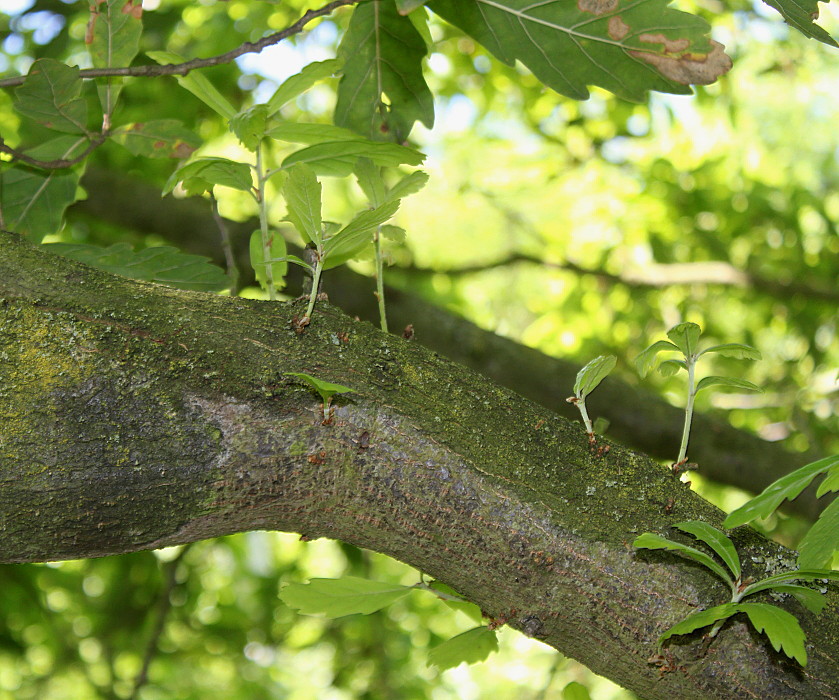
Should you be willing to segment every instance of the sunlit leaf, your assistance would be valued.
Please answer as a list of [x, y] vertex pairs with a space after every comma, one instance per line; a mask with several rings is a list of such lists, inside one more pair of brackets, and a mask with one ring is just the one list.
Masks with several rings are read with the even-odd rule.
[[407, 138], [415, 121], [419, 121], [429, 128], [433, 126], [434, 114], [433, 97], [423, 77], [422, 61], [427, 51], [426, 43], [410, 19], [399, 14], [395, 2], [375, 2], [360, 3], [354, 11], [339, 48], [339, 56], [344, 62], [344, 73], [339, 84], [334, 120], [337, 125], [349, 128], [370, 138], [384, 138], [401, 143]]
[[441, 671], [449, 668], [453, 668], [463, 663], [471, 664], [483, 661], [493, 652], [498, 650], [497, 634], [486, 626], [479, 626], [458, 635], [436, 646], [429, 651], [428, 658], [428, 664], [438, 667]]
[[597, 0], [526, 2], [519, 0], [430, 0], [427, 7], [474, 38], [505, 64], [512, 66], [518, 59], [542, 82], [561, 94], [577, 99], [588, 99], [588, 85], [598, 85], [625, 99], [641, 102], [649, 89], [688, 95], [690, 84], [709, 84], [730, 69], [731, 63], [722, 45], [708, 39], [709, 26], [702, 18], [669, 8], [666, 0], [645, 0], [622, 4], [614, 0]]
[[388, 200], [402, 199], [420, 191], [427, 184], [429, 177], [427, 173], [423, 171], [414, 171], [401, 179], [389, 190], [387, 196]]
[[396, 243], [403, 243], [406, 239], [407, 233], [404, 228], [390, 224], [381, 225], [380, 231], [382, 236]]
[[200, 139], [192, 132], [184, 127], [180, 121], [176, 120], [165, 119], [125, 124], [115, 129], [111, 135], [112, 140], [125, 148], [135, 156], [155, 158], [166, 158], [183, 159], [189, 157], [192, 153], [201, 143]]
[[680, 349], [671, 342], [662, 340], [654, 343], [647, 348], [638, 355], [635, 360], [636, 367], [641, 377], [645, 377], [653, 367], [656, 361], [656, 356], [659, 352], [666, 351], [677, 351]]
[[[285, 278], [288, 268], [288, 261], [265, 263], [265, 252], [260, 229], [252, 233], [249, 243], [250, 262], [258, 282], [263, 289], [268, 290], [267, 269], [269, 264], [275, 289], [282, 289], [285, 285]], [[277, 231], [269, 231], [269, 255], [271, 260], [285, 258], [287, 254], [285, 239]]]
[[695, 394], [711, 386], [723, 386], [737, 388], [743, 390], [758, 392], [762, 392], [762, 389], [749, 381], [741, 379], [717, 376], [708, 376], [699, 381], [695, 389]]
[[[314, 578], [308, 584], [290, 584], [283, 587], [279, 594], [280, 599], [287, 605], [302, 613], [311, 615], [322, 614], [329, 618], [336, 618], [354, 614], [371, 614], [404, 597], [411, 591], [413, 587], [375, 581], [351, 576], [346, 576], [335, 579]], [[310, 380], [314, 379], [308, 375], [289, 373]]]
[[375, 164], [368, 158], [364, 157], [358, 159], [355, 166], [354, 171], [359, 186], [366, 196], [372, 207], [377, 207], [384, 203], [387, 192], [387, 189], [381, 172], [381, 168]]
[[576, 681], [572, 681], [563, 688], [562, 695], [562, 700], [591, 700], [591, 697], [586, 686]]
[[51, 251], [108, 272], [131, 278], [149, 281], [184, 289], [199, 291], [219, 291], [230, 286], [229, 278], [221, 269], [202, 256], [181, 253], [175, 248], [167, 246], [146, 248], [135, 252], [128, 243], [117, 243], [107, 247], [83, 244], [54, 243], [43, 246]]
[[418, 165], [424, 160], [424, 155], [413, 149], [395, 144], [362, 140], [338, 141], [318, 143], [299, 150], [285, 158], [282, 164], [283, 169], [299, 163], [307, 163], [318, 175], [345, 176], [351, 174], [359, 157], [369, 158], [374, 164], [381, 166], [394, 166], [403, 164]]
[[690, 357], [697, 354], [697, 347], [699, 338], [701, 334], [701, 329], [697, 324], [690, 322], [685, 322], [675, 326], [667, 331], [668, 338], [673, 342], [686, 357]]
[[828, 45], [837, 46], [836, 41], [821, 26], [814, 24], [819, 15], [819, 0], [764, 0], [765, 3], [780, 12], [786, 22], [808, 37], [814, 38]]
[[247, 164], [229, 160], [224, 158], [213, 157], [196, 159], [181, 166], [170, 177], [164, 187], [163, 194], [167, 194], [174, 189], [178, 182], [182, 182], [184, 190], [190, 195], [199, 195], [212, 190], [215, 185], [225, 186], [244, 191], [250, 191], [253, 186], [253, 181], [251, 171]]
[[761, 360], [762, 356], [760, 352], [750, 346], [734, 343], [730, 343], [712, 346], [699, 353], [699, 356], [710, 353], [717, 353], [729, 357], [740, 359]]
[[335, 262], [335, 258], [351, 255], [359, 250], [371, 239], [373, 230], [379, 225], [391, 218], [397, 211], [401, 202], [397, 200], [383, 205], [372, 210], [368, 210], [359, 214], [345, 227], [331, 238], [324, 243], [324, 252], [326, 261], [332, 263], [331, 267]]
[[688, 369], [684, 360], [669, 359], [662, 361], [658, 368], [659, 373], [663, 376], [670, 376], [674, 375], [683, 369]]
[[303, 164], [299, 164], [289, 170], [289, 175], [283, 187], [283, 193], [287, 206], [287, 220], [291, 222], [303, 238], [319, 247], [322, 241], [321, 185], [311, 168]]
[[34, 61], [23, 83], [15, 92], [15, 108], [23, 115], [30, 118], [52, 130], [72, 134], [83, 134], [87, 132], [87, 103], [81, 95], [83, 83], [79, 77], [79, 69], [49, 58]]
[[286, 104], [300, 95], [322, 80], [332, 77], [341, 70], [341, 62], [336, 58], [308, 64], [298, 73], [285, 80], [278, 88], [266, 104], [267, 114], [271, 117]]
[[809, 529], [798, 546], [799, 551], [798, 564], [803, 568], [822, 568], [830, 566], [834, 554], [839, 548], [839, 499], [835, 499], [822, 511], [817, 520]]
[[[88, 48], [93, 66], [97, 68], [121, 67], [129, 66], [139, 51], [139, 43], [142, 32], [142, 0], [102, 0], [91, 4], [90, 32]], [[124, 80], [120, 77], [108, 77], [97, 81], [97, 87], [104, 114], [112, 114]]]
[[672, 541], [653, 533], [643, 533], [634, 539], [633, 546], [637, 548], [656, 549], [661, 549], [674, 551], [705, 566], [715, 573], [726, 582], [730, 582], [731, 578], [726, 570], [708, 555], [705, 553], [692, 547], [676, 542]]
[[260, 141], [264, 138], [266, 130], [267, 118], [268, 111], [265, 105], [259, 104], [236, 114], [229, 122], [230, 128], [244, 146], [251, 151], [256, 151]]
[[578, 398], [583, 399], [597, 387], [616, 365], [617, 358], [611, 354], [604, 356], [598, 356], [589, 362], [577, 373], [573, 391]]
[[739, 556], [730, 538], [720, 531], [706, 523], [701, 521], [686, 521], [672, 525], [675, 527], [694, 536], [704, 542], [713, 549], [716, 553], [726, 564], [737, 580], [741, 574], [741, 568]]
[[[228, 121], [234, 118], [237, 112], [230, 103], [212, 84], [200, 71], [193, 71], [184, 76], [176, 76], [178, 83], [197, 97]], [[184, 58], [170, 51], [148, 51], [147, 55], [161, 65], [184, 63]]]
[[278, 140], [295, 143], [312, 144], [340, 141], [349, 141], [353, 140], [364, 141], [364, 137], [348, 129], [328, 124], [293, 122], [272, 119], [266, 132], [267, 136]]
[[758, 518], [765, 518], [775, 511], [784, 500], [796, 498], [812, 481], [818, 475], [825, 472], [839, 464], [839, 453], [805, 465], [771, 484], [760, 494], [727, 516], [724, 522], [725, 528], [733, 528]]

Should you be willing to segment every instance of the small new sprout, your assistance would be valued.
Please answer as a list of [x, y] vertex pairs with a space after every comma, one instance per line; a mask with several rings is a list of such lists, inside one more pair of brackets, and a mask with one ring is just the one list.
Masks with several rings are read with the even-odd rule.
[[616, 356], [610, 355], [606, 356], [598, 356], [583, 367], [577, 374], [574, 389], [574, 396], [568, 398], [567, 402], [576, 405], [580, 412], [589, 437], [589, 442], [592, 446], [596, 443], [595, 431], [585, 405], [586, 398], [602, 381], [616, 365]]
[[673, 351], [682, 353], [683, 359], [665, 359], [659, 366], [659, 371], [665, 376], [670, 376], [683, 369], [688, 372], [688, 393], [684, 426], [680, 450], [677, 460], [672, 466], [674, 472], [684, 471], [687, 461], [687, 449], [696, 395], [702, 390], [715, 385], [735, 387], [743, 390], [761, 392], [761, 388], [745, 380], [714, 376], [705, 377], [696, 384], [695, 379], [695, 366], [700, 357], [710, 352], [740, 359], [760, 360], [761, 356], [759, 351], [749, 346], [735, 343], [720, 344], [698, 351], [698, 345], [701, 329], [696, 323], [687, 322], [676, 325], [667, 332], [670, 341], [657, 341], [640, 353], [635, 360], [639, 374], [644, 378], [655, 365], [657, 353], [665, 351]]
[[321, 380], [305, 373], [287, 372], [288, 375], [298, 377], [310, 386], [316, 390], [321, 397], [323, 402], [323, 419], [322, 423], [325, 425], [329, 423], [331, 418], [331, 405], [332, 397], [336, 394], [355, 391], [346, 386]]

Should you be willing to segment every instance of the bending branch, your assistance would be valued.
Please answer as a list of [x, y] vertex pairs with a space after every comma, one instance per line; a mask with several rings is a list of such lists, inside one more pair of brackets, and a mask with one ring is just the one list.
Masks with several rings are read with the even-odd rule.
[[57, 159], [49, 161], [45, 161], [34, 158], [23, 152], [6, 145], [5, 141], [0, 136], [0, 152], [10, 155], [12, 159], [37, 168], [49, 170], [55, 170], [69, 168], [81, 162], [86, 159], [88, 155], [105, 142], [107, 134], [99, 134], [90, 140], [89, 145], [76, 157], [69, 159]]

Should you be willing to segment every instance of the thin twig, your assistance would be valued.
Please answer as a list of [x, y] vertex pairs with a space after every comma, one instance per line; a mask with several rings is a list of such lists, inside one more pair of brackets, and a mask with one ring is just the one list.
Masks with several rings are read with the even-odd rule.
[[[307, 11], [300, 19], [285, 29], [254, 42], [245, 42], [235, 49], [214, 57], [193, 59], [179, 64], [149, 65], [126, 67], [115, 67], [84, 69], [79, 71], [79, 78], [91, 78], [117, 76], [148, 77], [167, 75], [186, 75], [192, 70], [229, 63], [238, 57], [247, 53], [259, 53], [264, 49], [302, 31], [307, 24], [315, 19], [331, 14], [334, 10], [340, 7], [355, 4], [359, 0], [333, 0], [319, 9]], [[26, 75], [0, 80], [0, 88], [10, 87], [20, 85], [24, 82]]]
[[227, 272], [231, 285], [231, 295], [236, 296], [239, 289], [239, 271], [235, 261], [229, 230], [225, 220], [219, 213], [217, 200], [211, 191], [210, 198], [213, 218], [220, 232], [222, 248], [225, 257]]
[[0, 136], [0, 152], [10, 155], [12, 159], [37, 168], [49, 170], [65, 169], [73, 166], [84, 160], [88, 155], [105, 142], [108, 134], [97, 134], [90, 142], [84, 151], [78, 156], [71, 159], [59, 159], [48, 161], [43, 161], [32, 157], [23, 152], [6, 145], [5, 141]]

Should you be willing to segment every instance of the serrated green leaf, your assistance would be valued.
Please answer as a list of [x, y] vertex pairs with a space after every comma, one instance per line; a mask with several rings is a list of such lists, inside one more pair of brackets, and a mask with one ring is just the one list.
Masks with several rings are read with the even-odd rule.
[[385, 224], [380, 227], [380, 232], [382, 236], [396, 243], [403, 243], [406, 239], [407, 233], [404, 228], [390, 224]]
[[839, 499], [834, 499], [820, 514], [818, 520], [814, 523], [798, 545], [799, 552], [798, 565], [806, 569], [815, 568], [824, 568], [830, 566], [834, 554], [839, 548]]
[[[289, 584], [283, 587], [279, 594], [280, 599], [287, 605], [302, 613], [311, 615], [322, 614], [329, 618], [336, 618], [354, 614], [371, 614], [404, 597], [411, 591], [413, 587], [375, 581], [351, 576], [347, 576], [335, 579], [314, 578], [308, 584]], [[313, 379], [307, 375], [288, 373], [306, 378]]]
[[765, 578], [746, 587], [743, 591], [744, 596], [751, 595], [760, 591], [772, 589], [778, 585], [787, 583], [793, 581], [839, 580], [839, 572], [826, 569], [799, 569], [785, 572], [784, 572]]
[[740, 379], [716, 376], [708, 376], [699, 381], [693, 393], [697, 394], [701, 391], [711, 386], [724, 386], [762, 393], [762, 389], [749, 381]]
[[380, 166], [375, 165], [369, 158], [364, 157], [357, 159], [354, 172], [360, 188], [364, 193], [372, 207], [377, 207], [384, 203], [387, 192], [387, 189], [382, 175]]
[[259, 104], [238, 113], [230, 120], [229, 125], [231, 130], [248, 150], [255, 152], [260, 142], [265, 137], [268, 111], [265, 105]]
[[815, 614], [819, 614], [827, 604], [828, 601], [824, 595], [818, 591], [803, 586], [791, 584], [777, 584], [770, 589], [775, 592], [788, 594], [794, 596], [806, 609]]
[[693, 613], [669, 629], [659, 637], [658, 643], [661, 644], [669, 638], [675, 635], [679, 635], [688, 634], [696, 630], [710, 625], [720, 620], [724, 620], [738, 612], [736, 604], [728, 603]]
[[295, 164], [304, 163], [310, 166], [318, 175], [343, 176], [351, 174], [359, 157], [369, 158], [375, 164], [381, 166], [394, 166], [403, 164], [418, 165], [424, 160], [424, 155], [413, 149], [395, 144], [362, 140], [337, 141], [314, 144], [293, 153], [284, 159], [282, 167], [287, 168]]
[[[464, 600], [452, 600], [445, 598], [441, 598], [442, 602], [451, 609], [462, 612], [476, 623], [480, 623], [483, 617], [479, 606]], [[459, 596], [459, 593], [449, 586], [439, 581], [432, 581], [428, 586], [434, 590], [438, 591], [448, 596]]]
[[804, 667], [807, 663], [807, 654], [804, 646], [805, 636], [795, 616], [776, 606], [758, 603], [741, 603], [736, 606], [738, 612], [746, 613], [755, 629], [765, 634], [776, 651], [782, 651], [788, 656], [795, 659]]
[[125, 124], [115, 129], [111, 135], [112, 140], [125, 148], [134, 155], [153, 158], [166, 158], [183, 159], [189, 157], [201, 143], [200, 139], [192, 132], [184, 127], [180, 121], [176, 120], [165, 119]]
[[662, 340], [654, 343], [647, 348], [638, 355], [635, 360], [636, 367], [641, 377], [645, 377], [653, 367], [655, 363], [657, 353], [664, 351], [679, 351], [679, 348], [671, 342]]
[[675, 542], [653, 533], [643, 533], [634, 539], [633, 546], [637, 548], [656, 549], [661, 549], [674, 551], [705, 566], [715, 573], [726, 582], [730, 584], [731, 578], [726, 570], [708, 555], [705, 553], [692, 547]]
[[87, 104], [82, 95], [82, 82], [79, 76], [79, 69], [49, 58], [37, 59], [32, 65], [23, 83], [15, 92], [15, 107], [19, 113], [34, 120], [49, 129], [60, 132], [72, 134], [87, 134]]
[[667, 331], [667, 336], [679, 349], [687, 358], [697, 354], [698, 341], [701, 334], [701, 329], [697, 324], [690, 322], [684, 322], [673, 327]]
[[183, 165], [174, 172], [165, 185], [163, 191], [164, 195], [172, 191], [178, 182], [182, 182], [184, 190], [190, 195], [199, 195], [212, 190], [215, 184], [249, 192], [253, 189], [253, 181], [251, 171], [247, 164], [216, 157], [195, 159]]
[[839, 453], [805, 465], [769, 485], [763, 492], [727, 516], [723, 526], [727, 528], [733, 528], [746, 523], [757, 518], [765, 518], [775, 511], [784, 500], [796, 498], [812, 481], [818, 475], [825, 472], [839, 464]]
[[294, 143], [301, 143], [311, 145], [322, 143], [340, 141], [365, 141], [364, 137], [348, 129], [328, 124], [306, 123], [284, 121], [273, 118], [265, 136], [278, 140]]
[[429, 177], [427, 173], [423, 171], [415, 171], [401, 178], [388, 192], [387, 196], [387, 200], [403, 199], [421, 190], [427, 184]]
[[[91, 4], [91, 42], [88, 47], [93, 66], [97, 68], [105, 68], [129, 66], [139, 51], [139, 43], [142, 32], [142, 0], [102, 0]], [[123, 79], [119, 77], [108, 77], [97, 81], [97, 88], [104, 113], [109, 115], [113, 113], [122, 85]]]
[[617, 358], [612, 355], [607, 355], [603, 356], [598, 356], [589, 362], [577, 373], [573, 391], [578, 398], [583, 399], [595, 389], [612, 370], [616, 364]]
[[806, 36], [816, 39], [824, 43], [836, 47], [837, 43], [825, 30], [814, 22], [819, 16], [819, 0], [764, 0], [765, 3], [779, 12], [787, 23], [795, 28]]
[[317, 179], [313, 170], [305, 164], [299, 164], [289, 170], [288, 177], [283, 187], [283, 195], [286, 201], [288, 213], [287, 218], [306, 241], [314, 243], [319, 249], [322, 244], [321, 184]]
[[588, 99], [588, 85], [598, 85], [625, 99], [641, 103], [649, 89], [688, 95], [690, 84], [709, 84], [730, 69], [731, 63], [722, 45], [708, 39], [709, 26], [703, 19], [668, 7], [667, 0], [643, 0], [631, 3], [605, 2], [598, 0], [524, 2], [520, 0], [430, 0], [427, 7], [474, 38], [505, 64], [512, 66], [518, 59], [544, 84], [560, 93], [576, 99]]
[[729, 537], [715, 528], [701, 521], [684, 521], [672, 526], [690, 534], [704, 542], [713, 549], [716, 553], [725, 563], [736, 579], [740, 579], [741, 571], [740, 561], [735, 547]]
[[669, 359], [662, 361], [658, 368], [659, 373], [663, 376], [670, 376], [674, 375], [679, 371], [683, 369], [687, 370], [687, 366], [684, 360]]
[[591, 697], [586, 686], [578, 682], [574, 681], [569, 683], [563, 688], [562, 695], [562, 700], [591, 700]]
[[710, 353], [717, 353], [729, 357], [740, 359], [758, 360], [762, 359], [761, 353], [753, 347], [742, 344], [732, 343], [716, 345], [708, 348], [699, 353], [699, 356]]
[[483, 661], [493, 652], [498, 650], [497, 634], [486, 626], [479, 626], [458, 635], [436, 646], [429, 651], [428, 658], [428, 664], [438, 667], [440, 671], [453, 668], [463, 663], [471, 664]]
[[298, 73], [290, 77], [283, 82], [268, 101], [266, 105], [268, 115], [273, 116], [286, 104], [294, 99], [320, 81], [335, 76], [341, 69], [341, 61], [337, 59], [329, 59], [323, 61], [315, 62], [308, 64]]
[[[227, 120], [231, 120], [236, 116], [237, 112], [230, 103], [212, 84], [205, 76], [198, 71], [193, 71], [184, 76], [176, 76], [178, 83]], [[184, 63], [184, 59], [176, 53], [165, 51], [150, 51], [146, 54], [160, 65]]]
[[[15, 165], [3, 169], [0, 173], [0, 204], [6, 228], [27, 236], [34, 242], [38, 243], [47, 235], [58, 232], [62, 226], [64, 211], [78, 199], [80, 168], [60, 169], [45, 171]], [[81, 154], [88, 143], [86, 138], [78, 136], [60, 136], [25, 152], [29, 155], [40, 160], [71, 159]]]
[[816, 495], [819, 497], [831, 492], [839, 491], [839, 464], [828, 470], [827, 475], [818, 488]]
[[339, 57], [344, 60], [344, 73], [339, 84], [334, 120], [337, 125], [349, 128], [370, 138], [401, 142], [407, 139], [415, 121], [419, 121], [429, 128], [433, 127], [434, 115], [433, 97], [423, 77], [422, 61], [427, 52], [426, 43], [410, 18], [399, 14], [395, 3], [373, 0], [356, 6], [338, 50]]
[[223, 270], [209, 262], [207, 257], [182, 253], [175, 248], [167, 246], [146, 248], [135, 252], [128, 243], [119, 243], [106, 247], [83, 244], [54, 243], [43, 246], [51, 251], [108, 272], [135, 279], [144, 280], [195, 291], [219, 291], [230, 286], [229, 279]]
[[[270, 265], [275, 289], [280, 290], [285, 286], [285, 278], [288, 268], [288, 262], [284, 260], [277, 262], [266, 263], [265, 254], [261, 231], [257, 230], [252, 233], [249, 243], [250, 262], [256, 278], [263, 290], [268, 289], [266, 268]], [[287, 253], [285, 239], [276, 231], [269, 231], [269, 260], [285, 259]]]
[[372, 239], [372, 232], [375, 228], [389, 219], [396, 213], [401, 202], [397, 200], [383, 205], [372, 210], [368, 210], [360, 213], [344, 228], [324, 243], [324, 265], [325, 269], [335, 266], [337, 259], [346, 258], [356, 253], [368, 242]]

